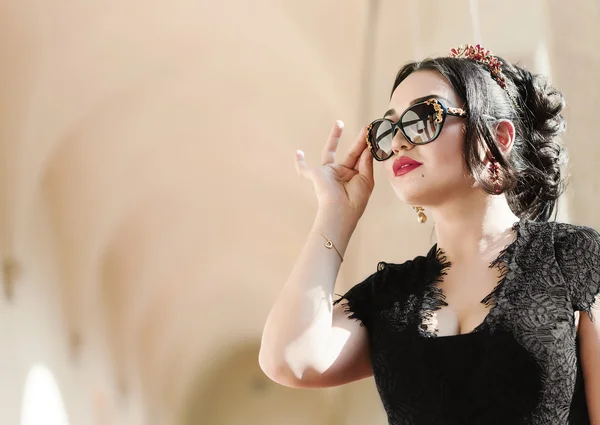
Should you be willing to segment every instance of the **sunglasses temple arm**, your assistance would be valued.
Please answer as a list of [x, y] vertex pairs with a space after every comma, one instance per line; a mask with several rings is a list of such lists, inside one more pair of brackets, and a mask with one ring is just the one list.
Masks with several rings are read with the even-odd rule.
[[468, 117], [464, 114], [461, 114], [448, 111], [446, 114], [448, 115], [460, 117], [464, 118]]

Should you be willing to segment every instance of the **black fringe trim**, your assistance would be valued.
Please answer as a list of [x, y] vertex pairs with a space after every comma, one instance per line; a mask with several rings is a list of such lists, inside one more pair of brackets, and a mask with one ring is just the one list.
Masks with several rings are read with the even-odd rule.
[[432, 268], [433, 273], [429, 275], [426, 281], [423, 294], [423, 299], [420, 312], [420, 326], [419, 331], [422, 336], [429, 337], [435, 337], [439, 329], [429, 330], [426, 324], [430, 322], [436, 311], [443, 307], [448, 305], [442, 290], [437, 285], [443, 282], [443, 277], [447, 275], [447, 271], [452, 266], [450, 262], [442, 249], [436, 247], [433, 259], [437, 267]]
[[498, 282], [492, 292], [481, 301], [486, 307], [493, 308], [497, 303], [498, 298], [502, 289], [505, 285], [507, 276], [510, 270], [509, 264], [510, 264], [518, 241], [519, 241], [520, 222], [518, 222], [513, 225], [513, 230], [516, 234], [515, 239], [501, 251], [496, 259], [490, 263], [489, 268], [497, 268], [499, 272], [498, 278]]
[[356, 312], [355, 312], [350, 304], [351, 302], [349, 299], [342, 295], [339, 295], [335, 294], [340, 297], [339, 298], [333, 302], [333, 306], [335, 306], [339, 304], [343, 301], [345, 301], [341, 304], [344, 312], [347, 316], [350, 319], [357, 320], [359, 323], [361, 327], [365, 326], [361, 319], [358, 317]]

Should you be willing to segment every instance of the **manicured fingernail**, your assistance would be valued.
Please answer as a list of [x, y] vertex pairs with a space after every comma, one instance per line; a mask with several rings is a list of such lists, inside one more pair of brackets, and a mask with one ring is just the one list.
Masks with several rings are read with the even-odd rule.
[[337, 120], [336, 122], [339, 128], [342, 129], [344, 128], [344, 122], [340, 120]]

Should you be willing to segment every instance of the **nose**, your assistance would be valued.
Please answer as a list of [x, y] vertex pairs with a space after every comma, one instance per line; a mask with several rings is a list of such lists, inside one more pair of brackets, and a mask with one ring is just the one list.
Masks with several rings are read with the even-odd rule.
[[411, 150], [415, 146], [408, 142], [404, 135], [400, 130], [396, 130], [396, 134], [394, 136], [392, 140], [392, 150], [395, 155], [398, 155], [399, 152], [403, 150]]

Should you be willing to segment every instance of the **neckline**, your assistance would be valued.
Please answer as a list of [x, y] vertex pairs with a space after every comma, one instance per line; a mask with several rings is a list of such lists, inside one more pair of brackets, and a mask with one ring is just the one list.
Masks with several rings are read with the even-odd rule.
[[[499, 299], [511, 282], [511, 270], [515, 256], [515, 251], [518, 243], [522, 237], [522, 231], [528, 220], [523, 218], [511, 225], [514, 236], [513, 240], [503, 248], [489, 266], [491, 268], [496, 267], [500, 273], [498, 282], [492, 291], [480, 301], [490, 307], [482, 322], [469, 332], [450, 335], [437, 335], [437, 329], [430, 331], [421, 329], [422, 324], [443, 306], [447, 306], [442, 289], [437, 285], [443, 281], [443, 277], [451, 266], [451, 264], [442, 248], [438, 248], [437, 243], [433, 245], [427, 257], [435, 262], [439, 272], [426, 281], [419, 323], [419, 334], [427, 339], [442, 339], [463, 338], [479, 334], [490, 327], [490, 322], [499, 312]], [[427, 305], [433, 306], [427, 309]]]

